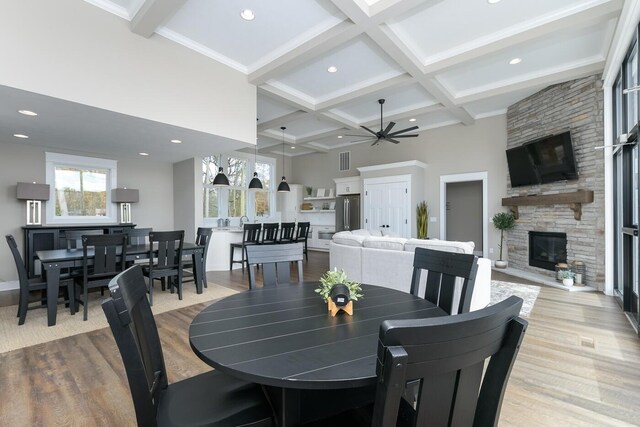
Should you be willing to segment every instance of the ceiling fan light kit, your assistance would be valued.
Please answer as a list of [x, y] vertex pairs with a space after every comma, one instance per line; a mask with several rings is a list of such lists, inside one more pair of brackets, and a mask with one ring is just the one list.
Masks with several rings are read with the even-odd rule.
[[396, 138], [411, 138], [419, 136], [419, 134], [406, 134], [404, 133], [418, 129], [418, 126], [414, 126], [393, 132], [390, 132], [396, 123], [392, 121], [385, 128], [383, 124], [383, 104], [385, 103], [385, 99], [379, 99], [378, 102], [380, 105], [380, 131], [376, 132], [361, 124], [361, 128], [373, 135], [348, 135], [346, 136], [362, 137], [366, 137], [365, 139], [357, 140], [351, 142], [369, 142], [373, 141], [372, 146], [379, 144], [382, 141], [387, 141], [396, 144], [401, 143]]

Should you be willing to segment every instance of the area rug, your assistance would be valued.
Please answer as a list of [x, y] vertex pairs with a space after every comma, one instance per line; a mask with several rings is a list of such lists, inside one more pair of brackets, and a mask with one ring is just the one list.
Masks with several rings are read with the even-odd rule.
[[[72, 316], [63, 304], [58, 304], [57, 324], [51, 327], [47, 327], [47, 309], [28, 310], [25, 324], [18, 326], [17, 311], [17, 306], [0, 307], [0, 354], [5, 352], [103, 328], [108, 326], [107, 322], [100, 303], [106, 296], [101, 296], [99, 292], [94, 292], [90, 297], [87, 321], [83, 321], [82, 306], [80, 306], [80, 312]], [[154, 292], [154, 304], [151, 311], [157, 314], [200, 303], [216, 300], [237, 293], [233, 290], [210, 282], [202, 294], [197, 294], [194, 286], [186, 283], [183, 290], [183, 299], [179, 300], [176, 294], [161, 291], [160, 286], [156, 286]]]
[[492, 305], [502, 301], [512, 295], [518, 296], [523, 299], [523, 305], [520, 314], [523, 317], [528, 317], [530, 314], [540, 291], [540, 286], [528, 285], [495, 280], [491, 280], [491, 288], [490, 305]]

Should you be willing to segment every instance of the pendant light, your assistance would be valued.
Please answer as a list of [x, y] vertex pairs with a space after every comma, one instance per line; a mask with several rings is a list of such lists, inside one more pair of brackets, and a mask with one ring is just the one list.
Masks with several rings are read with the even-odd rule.
[[284, 175], [285, 166], [284, 145], [284, 131], [287, 127], [281, 127], [282, 132], [282, 136], [283, 162], [283, 174], [282, 179], [278, 187], [277, 191], [280, 192], [289, 192], [290, 188], [288, 184]]
[[[263, 185], [259, 178], [258, 177], [257, 171], [254, 170], [253, 177], [250, 182], [249, 185], [249, 189], [263, 189]], [[256, 140], [256, 145], [254, 149], [255, 150], [254, 155], [255, 153], [254, 162], [254, 169], [255, 169], [257, 162], [257, 142]]]
[[[226, 175], [224, 174], [222, 165], [220, 166], [212, 184], [214, 188], [215, 187], [223, 187], [227, 186], [227, 188], [230, 184], [228, 179]], [[222, 156], [220, 156], [220, 163], [222, 160]]]

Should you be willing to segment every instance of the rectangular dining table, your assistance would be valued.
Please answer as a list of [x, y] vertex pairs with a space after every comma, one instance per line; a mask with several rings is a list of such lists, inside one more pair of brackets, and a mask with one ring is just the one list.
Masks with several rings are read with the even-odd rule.
[[429, 301], [401, 291], [370, 285], [362, 285], [364, 297], [356, 302], [352, 316], [342, 313], [334, 317], [328, 313], [327, 305], [314, 290], [317, 282], [256, 289], [236, 294], [213, 303], [201, 311], [193, 320], [189, 329], [190, 344], [195, 353], [207, 364], [237, 378], [263, 385], [274, 405], [279, 426], [293, 426], [347, 409], [363, 398], [362, 403], [372, 402], [376, 381], [376, 363], [379, 329], [382, 321], [392, 319], [413, 319], [446, 316], [446, 312]]
[[[73, 268], [81, 268], [83, 265], [83, 248], [76, 249], [61, 249], [37, 251], [36, 254], [41, 263], [42, 267], [46, 274], [47, 288], [47, 296], [57, 296], [59, 291], [60, 273], [62, 269]], [[183, 242], [183, 255], [191, 255], [193, 259], [194, 278], [198, 295], [202, 293], [204, 284], [206, 280], [206, 272], [203, 271], [203, 262], [204, 246], [198, 245], [193, 243]], [[126, 257], [126, 261], [134, 261], [147, 258], [150, 250], [149, 244], [143, 245], [131, 245], [127, 246]], [[52, 326], [56, 324], [57, 311], [57, 298], [47, 297], [47, 314], [48, 326]], [[74, 308], [74, 304], [70, 304], [71, 315], [75, 313]], [[88, 255], [93, 256], [90, 249]]]

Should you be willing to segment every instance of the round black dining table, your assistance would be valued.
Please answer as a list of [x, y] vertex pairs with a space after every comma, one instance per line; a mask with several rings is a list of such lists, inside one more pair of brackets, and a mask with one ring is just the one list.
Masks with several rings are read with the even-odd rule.
[[334, 317], [330, 316], [327, 305], [315, 291], [319, 283], [306, 283], [256, 289], [236, 294], [215, 302], [201, 311], [192, 321], [189, 331], [190, 344], [194, 352], [207, 364], [235, 377], [263, 385], [274, 403], [279, 425], [295, 425], [318, 416], [312, 405], [317, 407], [319, 399], [326, 411], [332, 397], [345, 402], [356, 397], [359, 391], [374, 388], [376, 379], [376, 361], [379, 327], [384, 320], [425, 318], [447, 315], [444, 311], [430, 302], [407, 293], [387, 288], [362, 284], [364, 297], [355, 303], [353, 316], [341, 312]]

